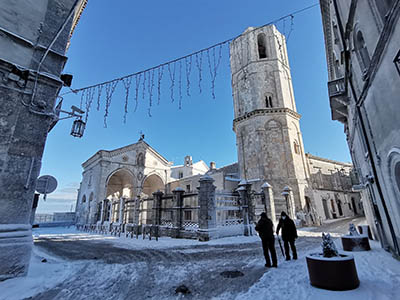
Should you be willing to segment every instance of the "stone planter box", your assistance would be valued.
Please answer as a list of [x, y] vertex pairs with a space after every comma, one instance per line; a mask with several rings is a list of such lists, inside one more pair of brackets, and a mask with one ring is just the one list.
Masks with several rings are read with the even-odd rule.
[[371, 250], [369, 242], [368, 236], [364, 235], [354, 236], [346, 235], [341, 237], [342, 244], [344, 252], [345, 251], [366, 251]]
[[337, 257], [327, 258], [323, 257], [321, 253], [314, 253], [306, 256], [308, 271], [311, 285], [322, 289], [342, 291], [343, 290], [351, 290], [357, 288], [360, 284], [353, 256], [341, 254]]

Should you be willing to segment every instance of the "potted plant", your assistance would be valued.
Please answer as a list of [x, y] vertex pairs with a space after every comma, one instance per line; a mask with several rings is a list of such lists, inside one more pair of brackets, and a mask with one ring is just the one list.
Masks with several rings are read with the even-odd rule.
[[322, 233], [322, 253], [312, 253], [306, 256], [307, 266], [311, 285], [320, 288], [331, 290], [349, 290], [357, 288], [360, 282], [359, 281], [353, 256], [339, 253], [329, 233], [326, 234]]
[[343, 249], [345, 251], [366, 251], [371, 250], [369, 243], [368, 235], [364, 235], [364, 234], [360, 235], [357, 231], [354, 225], [355, 224], [350, 223], [349, 226], [349, 232], [347, 235], [343, 235], [341, 238]]

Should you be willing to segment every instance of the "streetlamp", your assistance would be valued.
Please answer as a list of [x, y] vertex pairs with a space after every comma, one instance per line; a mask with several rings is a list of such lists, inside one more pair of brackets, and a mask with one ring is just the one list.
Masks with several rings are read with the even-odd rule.
[[289, 186], [285, 186], [281, 194], [282, 195], [285, 197], [286, 205], [286, 209], [288, 214], [291, 218], [293, 217], [292, 215], [291, 206], [289, 201], [290, 193], [292, 190]]
[[[74, 117], [76, 118], [73, 123], [70, 134], [75, 137], [82, 137], [85, 129], [86, 123], [82, 120], [82, 116], [85, 112], [79, 108], [75, 106], [71, 105], [71, 111], [66, 111], [61, 109], [63, 100], [62, 97], [58, 105], [56, 106], [54, 119], [51, 125], [50, 124], [49, 132], [56, 124], [59, 120], [62, 120]], [[68, 116], [62, 117], [60, 117], [60, 113], [64, 113]]]
[[80, 117], [75, 120], [74, 121], [72, 126], [71, 133], [70, 134], [75, 137], [82, 137], [85, 129], [86, 123], [82, 121], [81, 117]]

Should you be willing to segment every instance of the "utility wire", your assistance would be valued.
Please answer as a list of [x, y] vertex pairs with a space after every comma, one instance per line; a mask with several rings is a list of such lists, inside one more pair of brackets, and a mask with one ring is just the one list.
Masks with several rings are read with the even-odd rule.
[[[147, 69], [130, 74], [117, 78], [107, 81], [92, 85], [77, 89], [70, 88], [70, 91], [63, 93], [61, 96], [72, 93], [77, 93], [84, 90], [112, 83], [123, 80], [127, 78], [131, 77], [151, 71], [174, 63], [194, 56], [202, 53], [219, 46], [223, 46], [225, 44], [229, 43], [239, 37], [241, 34], [237, 36], [223, 41], [208, 47], [178, 58], [172, 60], [149, 68]], [[311, 9], [319, 5], [319, 2], [309, 6], [295, 11], [263, 25], [257, 27], [246, 33], [254, 32], [260, 28], [277, 23], [278, 22], [286, 19], [290, 17], [292, 19], [294, 15], [299, 14], [303, 12]]]

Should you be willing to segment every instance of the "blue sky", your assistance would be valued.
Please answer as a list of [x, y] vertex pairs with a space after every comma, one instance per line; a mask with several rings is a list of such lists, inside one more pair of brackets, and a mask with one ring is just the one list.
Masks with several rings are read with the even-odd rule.
[[[122, 83], [118, 85], [113, 96], [106, 129], [103, 124], [104, 108], [104, 96], [99, 111], [93, 106], [90, 111], [85, 135], [80, 139], [69, 136], [72, 119], [60, 121], [48, 136], [42, 163], [41, 173], [55, 176], [58, 181], [57, 191], [49, 195], [47, 201], [40, 200], [37, 212], [68, 211], [75, 206], [76, 193], [81, 177], [81, 163], [100, 149], [109, 150], [137, 142], [141, 130], [145, 135], [145, 140], [165, 157], [177, 164], [181, 164], [185, 155], [192, 155], [194, 160], [215, 161], [218, 167], [237, 161], [235, 136], [232, 130], [233, 108], [228, 50], [225, 45], [215, 84], [216, 99], [212, 98], [207, 60], [203, 57], [203, 70], [202, 93], [198, 92], [197, 69], [192, 65], [190, 97], [186, 97], [186, 77], [182, 76], [182, 108], [179, 110], [179, 75], [175, 81], [175, 101], [171, 103], [169, 74], [164, 70], [159, 106], [155, 85], [150, 118], [148, 111], [149, 105], [148, 96], [139, 96], [138, 110], [134, 112], [134, 98], [135, 90], [133, 81], [128, 106], [127, 123], [123, 123], [125, 95]], [[116, 2], [104, 0], [90, 0], [73, 35], [67, 55], [68, 59], [64, 72], [74, 76], [72, 85], [75, 89], [143, 70], [202, 49], [240, 34], [249, 26], [260, 26], [287, 14], [316, 3], [317, 1], [295, 0], [266, 1], [210, 0], [199, 1], [177, 0], [165, 1], [157, 0], [138, 1], [120, 0]], [[294, 16], [294, 26], [287, 45], [298, 112], [302, 115], [301, 128], [306, 152], [336, 160], [349, 162], [350, 158], [342, 125], [331, 120], [327, 90], [327, 73], [320, 10], [318, 6]], [[72, 105], [80, 106], [80, 97], [70, 93], [64, 97], [63, 109], [67, 109]], [[289, 34], [290, 21], [277, 23], [278, 30]], [[183, 64], [182, 74], [186, 71]]]

